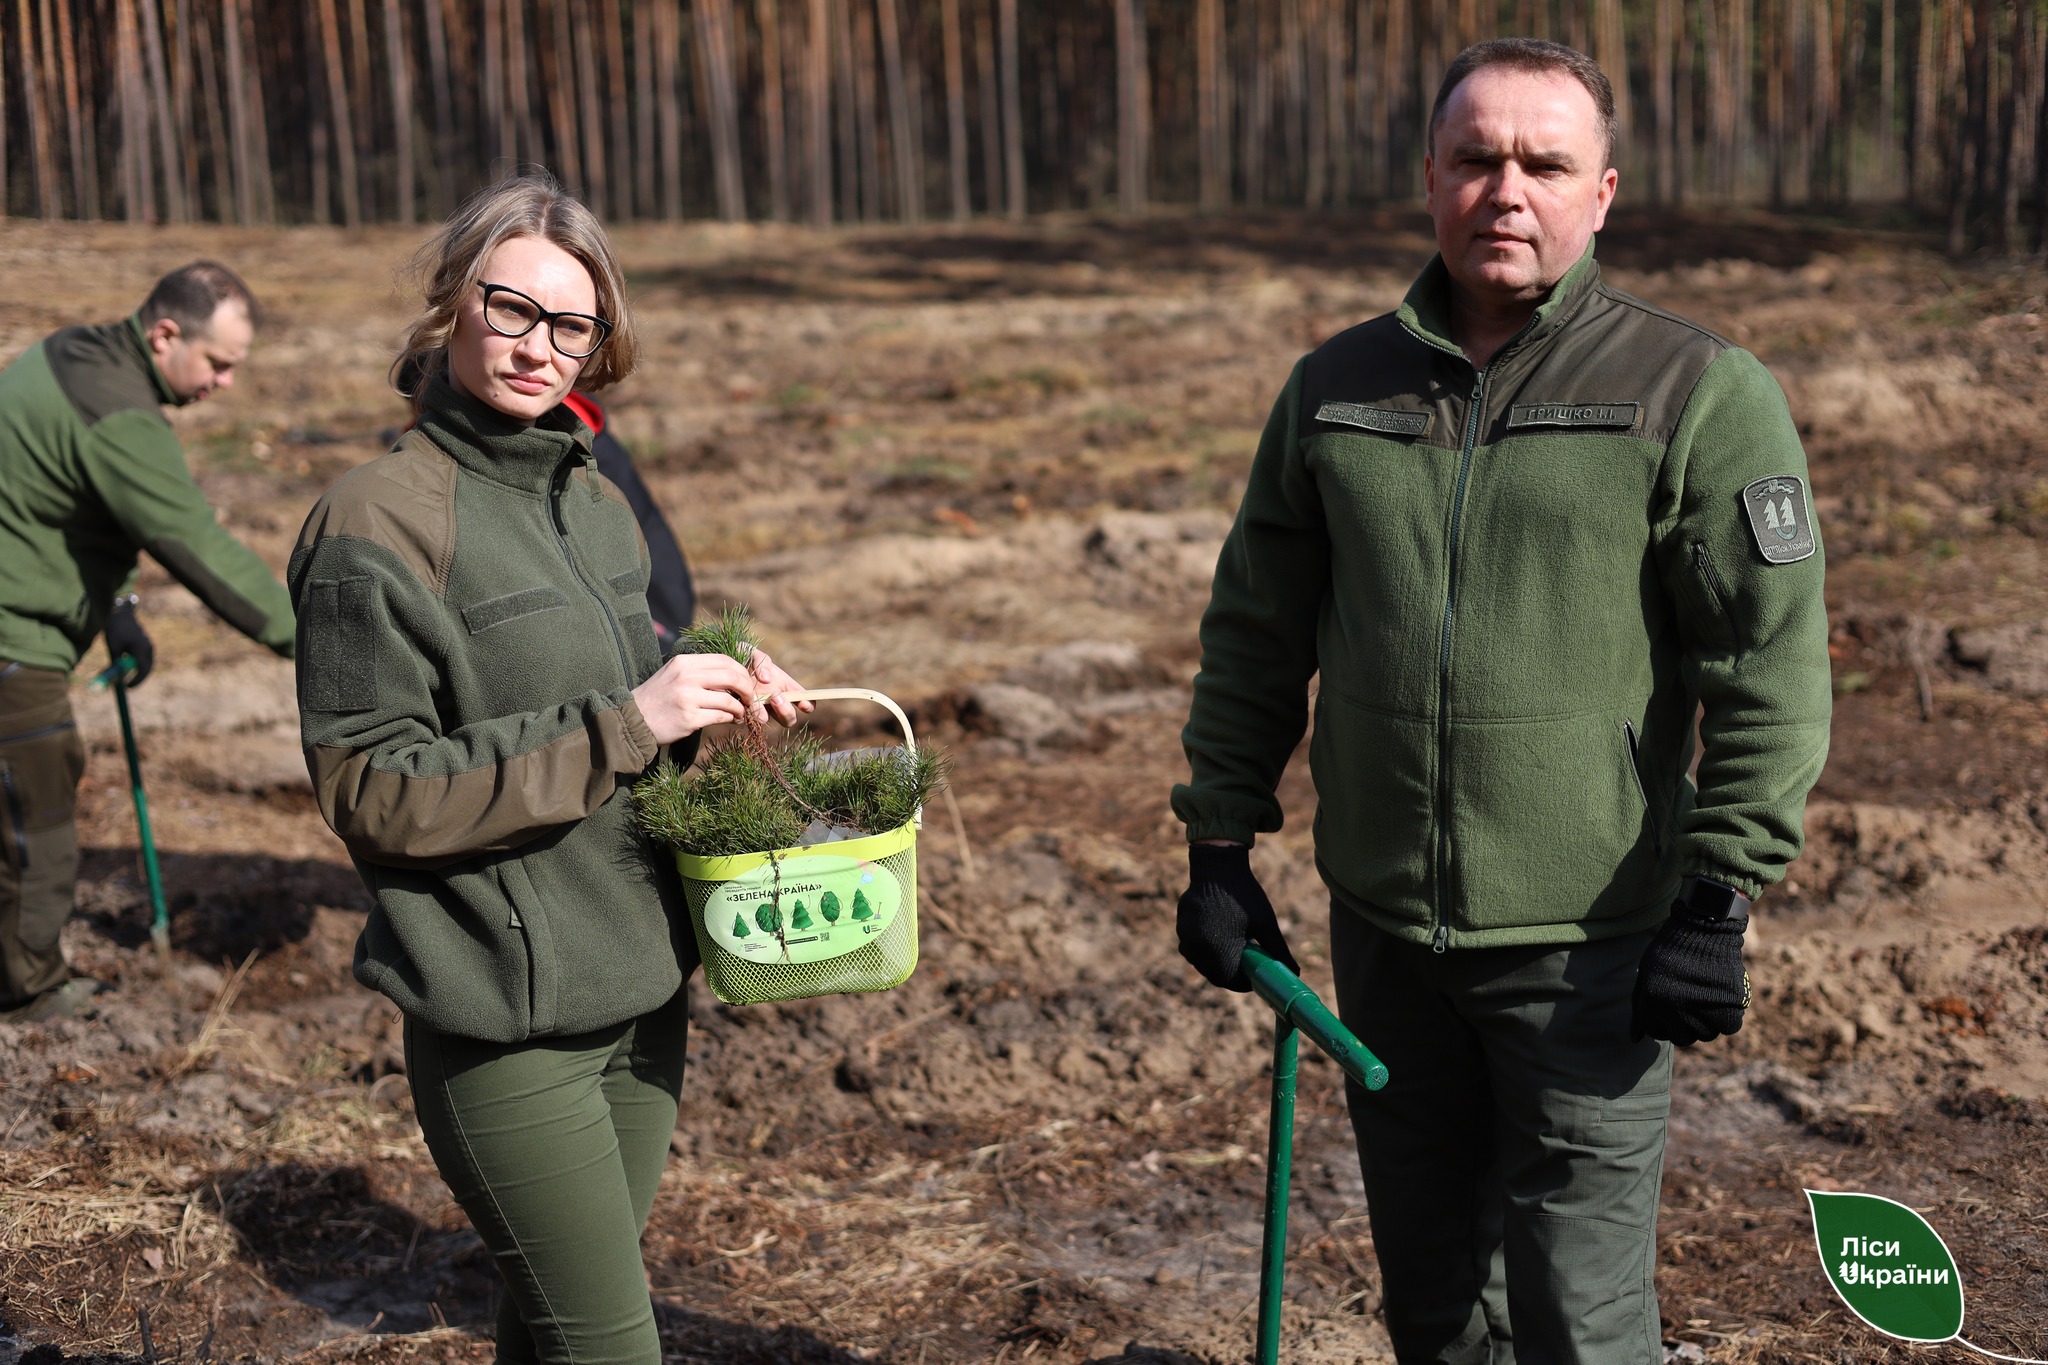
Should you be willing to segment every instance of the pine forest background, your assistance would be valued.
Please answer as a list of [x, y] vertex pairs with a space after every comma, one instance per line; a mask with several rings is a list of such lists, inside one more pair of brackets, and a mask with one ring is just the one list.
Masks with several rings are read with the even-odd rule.
[[257, 223], [412, 221], [441, 216], [460, 196], [515, 164], [544, 163], [608, 217], [863, 222], [1165, 205], [1321, 208], [1414, 198], [1420, 188], [1422, 125], [1444, 64], [1465, 43], [1506, 32], [1552, 37], [1594, 54], [1616, 79], [1623, 174], [1636, 198], [1841, 208], [1853, 202], [1903, 202], [1945, 222], [1950, 249], [2041, 250], [2048, 221], [2048, 5], [2038, 0], [1482, 0], [502, 0], [0, 0], [0, 210], [23, 216]]

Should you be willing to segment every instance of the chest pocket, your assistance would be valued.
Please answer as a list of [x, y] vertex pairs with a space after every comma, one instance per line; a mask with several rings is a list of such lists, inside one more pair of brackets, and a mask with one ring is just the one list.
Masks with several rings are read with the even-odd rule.
[[463, 608], [461, 614], [468, 631], [476, 635], [539, 613], [567, 607], [570, 601], [563, 592], [553, 586], [541, 585], [483, 600]]
[[645, 597], [646, 581], [639, 567], [610, 576], [606, 581], [617, 600], [618, 618], [639, 677], [643, 679], [653, 673], [661, 664], [661, 644], [656, 635], [649, 607]]

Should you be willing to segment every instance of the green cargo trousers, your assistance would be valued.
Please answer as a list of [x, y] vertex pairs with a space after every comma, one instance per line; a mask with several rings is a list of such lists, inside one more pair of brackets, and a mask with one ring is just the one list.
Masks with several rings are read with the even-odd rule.
[[1401, 1365], [1644, 1365], [1662, 1359], [1660, 1321], [1653, 1281], [1656, 1221], [1669, 1102], [1670, 1044], [1630, 1038], [1631, 989], [1650, 932], [1578, 944], [1433, 951], [1392, 937], [1340, 906], [1332, 911], [1332, 955], [1340, 1017], [1387, 1063], [1391, 1081], [1375, 1095], [1350, 1086], [1347, 1097], [1361, 1161], [1389, 1334]]
[[78, 844], [75, 817], [76, 793], [85, 768], [85, 752], [68, 699], [68, 675], [0, 659], [0, 845], [0, 1010], [18, 1007], [63, 984], [71, 976], [58, 940], [73, 907], [78, 865]]
[[497, 1319], [497, 1360], [512, 1365], [660, 1365], [661, 1353], [640, 1246], [674, 1130], [684, 1069], [688, 988], [651, 1014], [590, 1033], [511, 1044], [490, 1043], [443, 1033], [408, 1018], [405, 1029], [406, 1064], [417, 1116], [435, 1163], [498, 1266], [507, 1287]]

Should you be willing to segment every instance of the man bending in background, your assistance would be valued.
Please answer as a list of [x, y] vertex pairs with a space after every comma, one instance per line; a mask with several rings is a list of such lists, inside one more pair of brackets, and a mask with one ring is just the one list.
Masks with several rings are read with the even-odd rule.
[[137, 619], [131, 580], [143, 549], [228, 624], [286, 658], [293, 652], [294, 619], [286, 592], [260, 558], [222, 529], [197, 485], [162, 406], [195, 403], [231, 386], [252, 344], [259, 314], [247, 285], [223, 265], [197, 261], [163, 277], [137, 312], [122, 322], [62, 329], [32, 346], [0, 374], [0, 1017], [24, 1021], [83, 1013], [101, 984], [71, 975], [58, 939], [73, 906], [78, 857], [74, 807], [86, 756], [68, 700], [68, 677], [93, 639], [104, 633], [111, 658], [131, 657], [130, 686], [142, 682], [153, 664], [153, 647]]

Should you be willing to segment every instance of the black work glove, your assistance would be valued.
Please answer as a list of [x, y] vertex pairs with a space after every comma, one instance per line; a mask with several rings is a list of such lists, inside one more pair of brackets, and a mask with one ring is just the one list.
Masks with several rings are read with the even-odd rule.
[[1294, 972], [1299, 970], [1286, 945], [1269, 900], [1251, 870], [1248, 845], [1189, 844], [1190, 881], [1178, 903], [1177, 926], [1180, 954], [1213, 984], [1239, 993], [1251, 990], [1242, 966], [1242, 953], [1248, 943], [1255, 943]]
[[131, 597], [117, 600], [105, 627], [104, 635], [109, 654], [110, 664], [117, 663], [124, 653], [134, 660], [134, 669], [125, 679], [125, 685], [131, 688], [139, 685], [151, 672], [154, 659], [153, 643], [138, 621], [135, 600]]
[[1652, 940], [1641, 961], [1633, 995], [1631, 1033], [1634, 1038], [1653, 1037], [1682, 1047], [1738, 1032], [1751, 999], [1750, 980], [1743, 964], [1742, 945], [1748, 917], [1708, 919], [1679, 902]]

